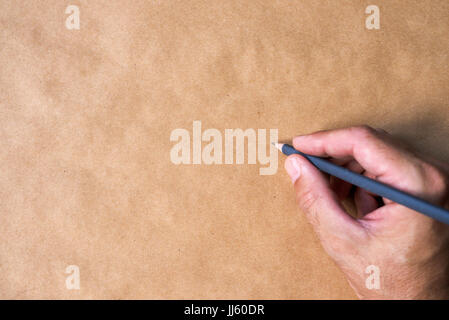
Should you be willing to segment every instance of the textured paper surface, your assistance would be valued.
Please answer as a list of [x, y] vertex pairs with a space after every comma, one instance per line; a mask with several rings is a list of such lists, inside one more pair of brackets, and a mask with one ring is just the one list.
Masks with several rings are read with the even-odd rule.
[[[0, 298], [171, 298], [234, 298], [267, 299], [326, 298], [351, 299], [356, 297], [341, 273], [323, 251], [313, 231], [295, 205], [293, 192], [280, 155], [277, 175], [259, 176], [259, 165], [174, 165], [170, 160], [170, 132], [178, 127], [192, 131], [192, 122], [200, 119], [204, 128], [255, 128], [278, 128], [280, 141], [308, 132], [364, 123], [386, 129], [424, 152], [447, 162], [449, 130], [449, 4], [448, 0], [410, 1], [226, 1], [14, 1], [0, 0]], [[381, 30], [365, 29], [365, 8], [371, 4], [380, 6]], [[81, 30], [67, 30], [65, 8], [71, 4], [80, 6]], [[79, 266], [81, 290], [67, 290], [65, 269], [70, 265]]]

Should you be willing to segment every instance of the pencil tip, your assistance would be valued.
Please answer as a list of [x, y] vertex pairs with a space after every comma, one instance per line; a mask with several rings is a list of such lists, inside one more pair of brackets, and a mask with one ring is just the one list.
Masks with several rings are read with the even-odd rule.
[[279, 150], [282, 152], [282, 150], [283, 144], [275, 143], [273, 142], [272, 144]]

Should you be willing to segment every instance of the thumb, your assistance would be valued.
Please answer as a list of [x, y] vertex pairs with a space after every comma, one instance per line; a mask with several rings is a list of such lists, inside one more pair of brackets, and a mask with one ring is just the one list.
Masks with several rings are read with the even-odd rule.
[[299, 155], [295, 154], [290, 156], [286, 159], [285, 168], [291, 178], [295, 188], [296, 198], [298, 205], [314, 228], [320, 238], [331, 236], [338, 236], [338, 238], [350, 236], [352, 232], [360, 231], [361, 227], [359, 222], [346, 213], [334, 191], [330, 187], [328, 178], [322, 173], [310, 162], [305, 158]]

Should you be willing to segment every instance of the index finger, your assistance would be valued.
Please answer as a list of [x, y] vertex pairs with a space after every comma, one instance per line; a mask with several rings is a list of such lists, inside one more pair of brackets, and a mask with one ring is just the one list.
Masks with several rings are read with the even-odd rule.
[[293, 146], [298, 150], [307, 154], [318, 156], [326, 156], [334, 158], [342, 158], [351, 156], [367, 171], [377, 176], [383, 176], [390, 172], [395, 172], [409, 163], [408, 157], [404, 156], [406, 151], [399, 148], [389, 139], [386, 136], [367, 126], [355, 127], [317, 132], [309, 135], [295, 137], [293, 140]]

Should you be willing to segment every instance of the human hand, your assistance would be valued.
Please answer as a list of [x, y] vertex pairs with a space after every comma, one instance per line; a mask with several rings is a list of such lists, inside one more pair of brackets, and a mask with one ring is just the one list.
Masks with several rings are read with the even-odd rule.
[[[325, 250], [342, 270], [359, 297], [367, 299], [449, 299], [449, 227], [424, 215], [384, 198], [382, 199], [359, 188], [352, 192], [353, 186], [345, 182], [323, 174], [306, 159], [299, 155], [290, 155], [285, 162], [285, 167], [294, 184], [297, 202], [316, 232]], [[297, 150], [315, 156], [330, 157], [333, 162], [438, 205], [449, 208], [449, 181], [447, 165], [414, 153], [396, 142], [388, 133], [365, 126], [357, 127], [319, 132], [294, 138], [293, 145]], [[365, 283], [368, 276], [365, 271], [369, 265], [376, 265], [380, 271], [380, 289], [368, 289]], [[340, 202], [353, 195], [357, 217], [350, 216]]]

